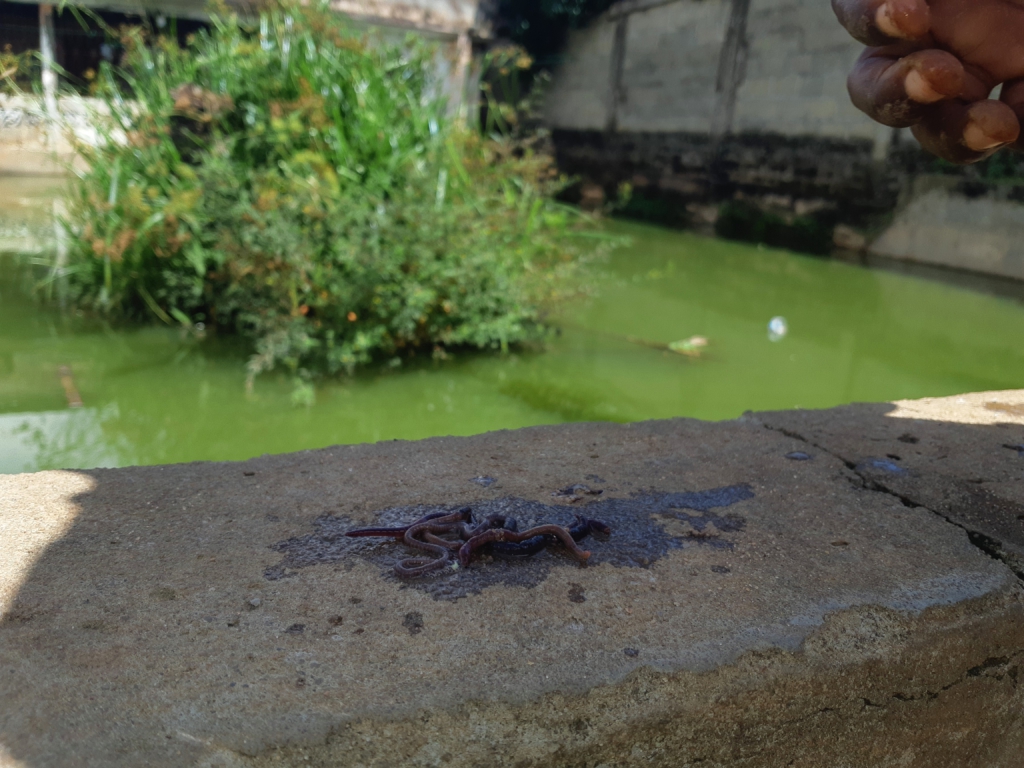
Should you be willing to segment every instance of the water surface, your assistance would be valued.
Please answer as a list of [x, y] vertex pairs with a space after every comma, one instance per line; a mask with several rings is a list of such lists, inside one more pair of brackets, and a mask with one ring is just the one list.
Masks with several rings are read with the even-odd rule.
[[[828, 406], [855, 401], [875, 401], [1024, 386], [1024, 307], [1019, 303], [896, 274], [634, 224], [614, 223], [611, 228], [632, 237], [632, 244], [613, 254], [598, 299], [566, 307], [555, 320], [562, 332], [543, 349], [501, 356], [464, 355], [443, 363], [429, 362], [318, 383], [313, 406], [293, 405], [291, 382], [285, 377], [263, 376], [250, 396], [244, 390], [244, 350], [218, 339], [199, 343], [166, 326], [124, 331], [95, 326], [38, 305], [24, 295], [10, 255], [0, 258], [0, 472], [233, 459], [347, 443], [479, 433], [483, 431], [582, 420], [627, 421], [678, 416], [726, 420], [749, 410]], [[0, 251], [45, 249], [54, 182], [0, 178]], [[696, 335], [710, 341], [702, 358], [695, 361], [654, 346]], [[71, 409], [57, 371], [68, 365], [85, 407]], [[785, 316], [790, 333], [779, 341], [770, 341], [766, 325], [773, 316]]]

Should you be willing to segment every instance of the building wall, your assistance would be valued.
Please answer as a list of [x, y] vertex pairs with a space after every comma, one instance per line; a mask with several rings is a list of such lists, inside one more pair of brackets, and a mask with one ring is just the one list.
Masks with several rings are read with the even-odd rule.
[[704, 2], [677, 2], [630, 15], [625, 21], [627, 30], [621, 92], [622, 98], [617, 108], [617, 124], [623, 131], [708, 131], [715, 104], [715, 88], [719, 54], [723, 41], [729, 3], [725, 0], [708, 0]]
[[[616, 25], [625, 22], [627, 31], [616, 124], [621, 131], [709, 132], [717, 101], [723, 96], [717, 82], [732, 0], [676, 0], [617, 15], [614, 8], [591, 26], [572, 35], [561, 66], [557, 69], [547, 106], [547, 120], [555, 129], [604, 130], [607, 122], [613, 73], [613, 41]], [[840, 26], [826, 0], [750, 0], [739, 82], [732, 131], [888, 141], [888, 136], [850, 104], [845, 87], [846, 76], [861, 48]]]
[[862, 47], [840, 27], [827, 0], [622, 0], [587, 28], [573, 34], [552, 83], [545, 109], [563, 170], [598, 184], [609, 194], [623, 182], [630, 182], [637, 194], [686, 211], [705, 205], [699, 216], [707, 218], [707, 208], [737, 197], [788, 215], [814, 210], [829, 221], [874, 228], [896, 205], [905, 172], [888, 169], [898, 134], [871, 121], [851, 105], [844, 82]]
[[33, 96], [15, 96], [0, 94], [0, 175], [37, 176], [58, 176], [66, 174], [77, 162], [71, 136], [76, 143], [94, 144], [100, 140], [95, 125], [108, 115], [102, 103], [94, 99], [71, 96], [56, 101], [61, 123], [58, 129], [50, 129], [42, 101]]
[[874, 256], [994, 275], [1024, 281], [1024, 185], [1010, 184], [996, 186], [965, 183], [953, 177], [921, 176], [915, 180], [890, 225], [870, 246], [869, 253]]
[[431, 30], [456, 34], [470, 30], [482, 31], [488, 24], [488, 12], [487, 3], [480, 0], [331, 0], [331, 8], [347, 15], [368, 19], [380, 24], [389, 24], [423, 30]]
[[557, 71], [547, 98], [545, 110], [547, 122], [554, 127], [571, 130], [600, 130], [604, 128], [611, 105], [611, 61], [615, 30], [614, 24], [601, 23], [587, 29], [573, 33], [570, 37], [566, 63]]
[[790, 136], [807, 135], [832, 138], [876, 139], [880, 133], [886, 142], [889, 130], [881, 130], [850, 103], [845, 84], [848, 73], [862, 48], [838, 23], [826, 0], [752, 0], [747, 29], [749, 50], [745, 77], [738, 90], [733, 130], [737, 132], [768, 131]]

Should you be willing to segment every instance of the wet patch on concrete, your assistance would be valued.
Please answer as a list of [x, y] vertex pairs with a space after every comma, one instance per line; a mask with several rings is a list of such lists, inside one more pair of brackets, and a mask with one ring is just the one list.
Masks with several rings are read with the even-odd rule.
[[422, 613], [418, 612], [411, 612], [406, 614], [403, 620], [402, 625], [408, 630], [410, 635], [414, 635], [418, 634], [423, 630], [425, 625]]
[[888, 459], [882, 459], [872, 458], [859, 463], [856, 468], [858, 470], [880, 470], [887, 473], [894, 474], [905, 474], [907, 470]]
[[[392, 571], [395, 562], [411, 554], [400, 540], [380, 538], [349, 538], [344, 533], [357, 527], [398, 527], [435, 512], [452, 512], [469, 505], [477, 519], [496, 514], [515, 517], [521, 530], [544, 523], [571, 526], [580, 507], [553, 505], [512, 497], [498, 499], [433, 506], [423, 505], [392, 508], [380, 511], [370, 523], [339, 515], [324, 515], [313, 521], [315, 532], [278, 542], [270, 548], [285, 555], [281, 561], [264, 572], [265, 579], [274, 580], [294, 575], [297, 570], [316, 565], [333, 565], [347, 569], [360, 559], [381, 567], [383, 577], [404, 587], [424, 590], [438, 600], [452, 600], [481, 592], [486, 587], [498, 584], [531, 588], [543, 582], [554, 567], [582, 567], [557, 545], [528, 558], [506, 559], [486, 554], [465, 569], [446, 569], [433, 576], [409, 581], [399, 579]], [[731, 550], [735, 535], [745, 529], [747, 519], [737, 514], [718, 511], [755, 497], [750, 485], [739, 484], [696, 492], [671, 493], [644, 491], [627, 498], [605, 498], [585, 506], [586, 515], [610, 526], [613, 534], [604, 540], [587, 538], [580, 545], [591, 551], [590, 564], [609, 563], [617, 567], [648, 567], [672, 550], [698, 545]]]

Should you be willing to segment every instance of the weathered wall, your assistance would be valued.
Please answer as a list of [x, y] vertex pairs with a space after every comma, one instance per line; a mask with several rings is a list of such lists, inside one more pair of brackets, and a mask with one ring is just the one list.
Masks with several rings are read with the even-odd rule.
[[[720, 59], [734, 0], [677, 0], [647, 7], [613, 9], [590, 27], [574, 34], [554, 80], [547, 111], [548, 122], [557, 129], [605, 130], [612, 105], [609, 97], [616, 78], [613, 45], [616, 27], [626, 27], [624, 60], [621, 69], [619, 99], [614, 108], [619, 131], [666, 132], [709, 132], [717, 103], [725, 96], [729, 85], [718, 80], [727, 63]], [[743, 40], [736, 53], [739, 60], [734, 118], [730, 127], [736, 133], [750, 132], [849, 139], [888, 140], [888, 131], [881, 131], [849, 103], [845, 87], [846, 74], [858, 54], [859, 45], [838, 25], [828, 3], [817, 0], [750, 0]]]
[[956, 269], [973, 271], [1024, 280], [1024, 185], [984, 185], [965, 183], [955, 177], [922, 176], [916, 180], [897, 212], [893, 221], [871, 245], [869, 250], [871, 255]]
[[[851, 105], [844, 82], [861, 48], [837, 22], [826, 0], [623, 0], [587, 28], [574, 33], [554, 77], [546, 108], [561, 168], [584, 179], [588, 203], [612, 192], [625, 181], [634, 187], [635, 214], [671, 223], [684, 222], [706, 228], [715, 223], [721, 203], [738, 200], [791, 221], [810, 215], [827, 250], [831, 229], [839, 223], [861, 229], [852, 242], [882, 232], [869, 251], [874, 255], [1024, 280], [1024, 209], [1012, 187], [977, 180], [1018, 176], [1022, 168], [970, 171], [947, 177], [942, 190], [914, 180], [937, 169], [907, 133], [875, 124]], [[836, 244], [845, 249], [852, 238], [835, 236]]]
[[719, 0], [702, 3], [678, 3], [631, 15], [620, 20], [627, 28], [620, 95], [616, 108], [618, 126], [621, 131], [708, 131], [715, 104], [715, 83], [718, 55], [723, 40], [728, 4]]
[[598, 183], [607, 193], [626, 180], [643, 196], [666, 198], [680, 210], [741, 197], [795, 215], [804, 210], [828, 211], [830, 219], [863, 226], [892, 210], [898, 200], [900, 179], [884, 166], [895, 133], [872, 122], [849, 103], [844, 80], [860, 49], [836, 21], [828, 4], [819, 0], [630, 0], [615, 5], [591, 26], [572, 35], [564, 59], [555, 74], [546, 111], [563, 169]]
[[829, 3], [822, 0], [752, 0], [747, 25], [748, 54], [745, 76], [738, 89], [733, 130], [738, 133], [776, 133], [788, 136], [811, 135], [820, 138], [877, 140], [886, 146], [890, 131], [879, 127], [850, 104], [845, 85], [847, 75], [862, 47], [837, 23]]
[[484, 30], [488, 24], [487, 1], [477, 0], [331, 0], [330, 4], [332, 9], [350, 16], [365, 19], [376, 24], [388, 24], [422, 30], [453, 34]]
[[60, 126], [53, 130], [48, 129], [46, 116], [41, 100], [33, 97], [0, 95], [0, 175], [47, 176], [63, 175], [74, 160], [74, 152], [70, 139], [73, 135], [76, 141], [90, 143], [99, 140], [94, 124], [102, 111], [102, 105], [95, 99], [72, 97], [58, 99]]
[[[603, 130], [614, 120], [621, 131], [708, 131], [715, 101], [715, 85], [719, 52], [723, 43], [729, 0], [707, 0], [703, 2], [676, 2], [625, 15], [605, 15], [589, 28], [572, 33], [561, 67], [556, 71], [547, 105], [547, 120], [554, 129]], [[625, 29], [624, 49], [620, 67], [615, 65], [615, 31]], [[618, 84], [618, 100], [611, 97]]]

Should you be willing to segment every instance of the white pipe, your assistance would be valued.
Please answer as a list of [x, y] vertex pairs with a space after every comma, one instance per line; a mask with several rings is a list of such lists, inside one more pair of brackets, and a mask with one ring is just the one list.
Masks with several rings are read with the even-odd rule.
[[449, 105], [449, 113], [456, 115], [459, 120], [464, 120], [466, 116], [464, 107], [466, 103], [466, 94], [472, 60], [473, 46], [468, 30], [464, 30], [457, 37], [455, 52], [455, 65], [452, 77], [453, 91]]
[[58, 111], [56, 95], [58, 81], [56, 72], [54, 68], [55, 58], [55, 33], [52, 4], [39, 4], [40, 47], [42, 70], [42, 82], [44, 103], [49, 129], [51, 148], [56, 149], [56, 136]]

